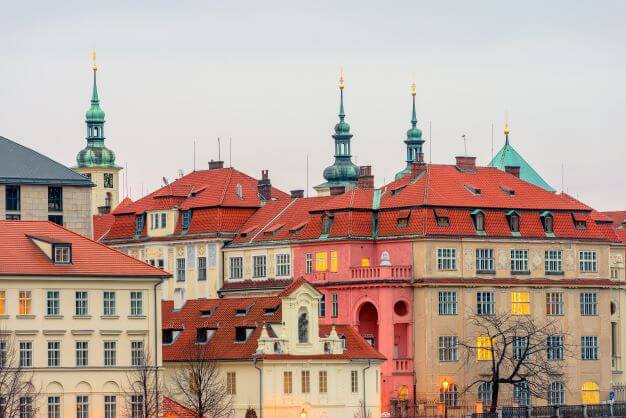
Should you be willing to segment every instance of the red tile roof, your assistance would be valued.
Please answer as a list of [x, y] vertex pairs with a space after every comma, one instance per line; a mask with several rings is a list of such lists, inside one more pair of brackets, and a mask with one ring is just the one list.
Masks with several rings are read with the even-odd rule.
[[188, 408], [168, 397], [163, 397], [163, 414], [164, 418], [197, 418], [197, 414]]
[[[161, 278], [171, 276], [161, 270], [104, 245], [50, 222], [44, 221], [0, 221], [0, 275], [75, 276], [134, 277], [142, 277]], [[58, 243], [67, 243], [71, 245], [71, 264], [56, 264], [32, 241], [35, 238], [49, 242]]]
[[101, 215], [93, 215], [92, 219], [93, 221], [93, 239], [98, 242], [102, 237], [108, 233], [115, 220], [115, 216], [111, 213]]
[[616, 226], [622, 225], [622, 224], [626, 223], [626, 211], [609, 211], [601, 213], [611, 220], [614, 224]]

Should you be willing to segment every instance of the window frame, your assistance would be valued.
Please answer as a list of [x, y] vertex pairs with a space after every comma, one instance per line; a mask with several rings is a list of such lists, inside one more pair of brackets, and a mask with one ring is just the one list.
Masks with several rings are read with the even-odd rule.
[[555, 292], [546, 292], [546, 316], [564, 316], [564, 294], [560, 290]]
[[437, 248], [437, 266], [439, 271], [457, 271], [457, 259], [456, 248]]
[[[84, 290], [76, 290], [75, 292], [74, 305], [75, 303], [74, 316], [79, 317], [89, 317], [89, 295], [88, 291]], [[80, 298], [79, 296], [80, 293]], [[84, 299], [83, 297], [84, 294]]]
[[137, 290], [131, 290], [130, 293], [130, 315], [128, 316], [135, 317], [140, 317], [144, 316], [143, 303], [143, 291]]
[[276, 277], [282, 277], [280, 278], [290, 277], [291, 273], [290, 254], [288, 253], [280, 253], [275, 255], [276, 269]]
[[32, 315], [32, 290], [18, 290], [18, 315]]
[[598, 316], [598, 296], [597, 292], [580, 292], [580, 316]]
[[79, 341], [75, 341], [75, 367], [80, 368], [89, 367], [89, 341], [81, 340]]
[[562, 250], [558, 249], [551, 249], [545, 251], [544, 257], [545, 263], [545, 274], [563, 274], [562, 262], [563, 258], [563, 254]]
[[581, 360], [599, 360], [599, 341], [598, 336], [594, 336], [583, 335], [581, 338]]
[[239, 256], [229, 257], [229, 280], [239, 280], [243, 279], [243, 257]]
[[[46, 290], [46, 316], [51, 317], [61, 317], [61, 294], [59, 290]], [[55, 295], [57, 297], [50, 297]]]
[[103, 316], [116, 316], [116, 291], [112, 290], [104, 290], [103, 293]]
[[598, 268], [597, 251], [593, 250], [583, 250], [579, 252], [579, 269], [580, 273], [598, 273]]
[[439, 315], [457, 315], [457, 292], [453, 290], [454, 291], [438, 291], [438, 309]]
[[183, 257], [177, 257], [176, 260], [176, 281], [179, 282], [185, 282], [186, 280], [186, 259]]
[[439, 336], [439, 347], [438, 351], [439, 357], [439, 362], [454, 362], [458, 361], [458, 336], [447, 336]]
[[257, 279], [262, 278], [267, 278], [267, 255], [252, 255], [253, 269], [253, 273], [252, 277]]
[[[476, 296], [477, 309], [476, 311], [478, 315], [495, 315], [496, 310], [495, 306], [496, 304], [495, 295], [495, 291], [477, 291]], [[486, 299], [485, 296], [489, 296]]]
[[103, 351], [104, 367], [117, 367], [117, 340], [104, 340], [103, 343]]
[[207, 279], [207, 257], [205, 256], [201, 256], [197, 257], [197, 271], [198, 281], [206, 281]]
[[47, 340], [47, 367], [51, 368], [56, 367], [61, 367], [61, 341], [57, 340]]
[[483, 273], [495, 273], [495, 253], [493, 248], [476, 248], [475, 252], [476, 260], [476, 271], [478, 274]]
[[530, 274], [529, 265], [529, 249], [519, 249], [515, 248], [510, 250], [510, 260], [511, 274]]

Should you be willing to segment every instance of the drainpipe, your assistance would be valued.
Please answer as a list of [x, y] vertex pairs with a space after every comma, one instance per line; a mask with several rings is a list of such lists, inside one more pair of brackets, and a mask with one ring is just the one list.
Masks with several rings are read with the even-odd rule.
[[156, 416], [160, 416], [159, 393], [158, 366], [158, 359], [159, 355], [158, 344], [158, 332], [162, 330], [158, 330], [158, 310], [157, 291], [157, 287], [162, 284], [163, 280], [162, 277], [159, 282], [155, 284], [153, 289], [154, 311], [154, 325], [155, 329], [154, 334], [154, 350], [155, 354], [154, 358], [155, 374], [155, 381], [156, 403]]
[[259, 371], [259, 418], [263, 418], [263, 370], [262, 368], [257, 366], [258, 357], [257, 359], [256, 355], [253, 359], [253, 364], [255, 368]]
[[366, 401], [366, 384], [365, 373], [371, 366], [372, 360], [368, 358], [368, 366], [364, 368], [362, 372], [363, 378], [363, 414], [362, 418], [367, 418]]

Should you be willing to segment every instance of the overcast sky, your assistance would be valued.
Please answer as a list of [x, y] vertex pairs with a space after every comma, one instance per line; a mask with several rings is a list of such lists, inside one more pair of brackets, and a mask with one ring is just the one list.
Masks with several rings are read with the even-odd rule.
[[180, 168], [186, 173], [193, 169], [193, 140], [197, 141], [197, 168], [205, 168], [209, 159], [217, 159], [217, 137], [223, 138], [222, 156], [228, 166], [228, 138], [232, 137], [232, 165], [256, 177], [267, 167], [273, 184], [287, 190], [306, 186], [306, 155], [310, 162], [310, 187], [322, 182], [322, 169], [333, 161], [332, 129], [338, 117], [338, 69], [344, 66], [346, 114], [354, 135], [352, 149], [357, 164], [372, 164], [378, 186], [405, 166], [404, 136], [410, 121], [409, 85], [415, 76], [419, 125], [427, 138], [425, 154], [437, 163], [450, 163], [463, 152], [462, 133], [468, 135], [468, 153], [478, 157], [478, 164], [487, 165], [492, 154], [491, 125], [495, 125], [494, 153], [503, 145], [502, 128], [505, 112], [509, 111], [512, 144], [554, 188], [561, 190], [561, 172], [564, 165], [565, 190], [600, 210], [626, 209], [626, 2], [620, 1], [375, 1], [107, 1], [21, 2], [0, 0], [2, 13], [0, 35], [0, 133], [70, 166], [85, 142], [84, 113], [88, 108], [91, 90], [91, 49], [97, 48], [99, 92], [106, 119], [106, 145], [117, 153], [117, 163], [128, 166], [128, 182], [134, 199], [160, 185], [162, 177], [175, 178]]

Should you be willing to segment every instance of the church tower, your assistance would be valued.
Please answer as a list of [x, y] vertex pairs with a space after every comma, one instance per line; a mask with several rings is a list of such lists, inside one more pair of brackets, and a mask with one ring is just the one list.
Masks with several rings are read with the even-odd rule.
[[323, 173], [326, 182], [316, 186], [314, 188], [320, 196], [333, 194], [337, 191], [347, 191], [356, 187], [360, 171], [358, 166], [352, 163], [351, 158], [351, 139], [353, 135], [350, 132], [350, 126], [345, 120], [345, 115], [343, 99], [344, 81], [342, 73], [339, 80], [340, 98], [339, 122], [335, 126], [333, 135], [335, 146], [334, 163], [325, 169]]
[[407, 131], [405, 143], [406, 144], [407, 152], [406, 166], [403, 170], [396, 174], [395, 178], [397, 181], [411, 172], [411, 166], [415, 163], [424, 163], [423, 154], [423, 145], [425, 141], [422, 138], [422, 131], [417, 127], [416, 108], [415, 100], [416, 92], [416, 85], [414, 82], [411, 87], [412, 103], [412, 111], [411, 128]]
[[104, 133], [105, 114], [100, 105], [97, 88], [97, 75], [96, 54], [94, 50], [93, 57], [93, 83], [91, 105], [86, 113], [87, 143], [86, 147], [79, 152], [76, 159], [77, 163], [75, 171], [89, 178], [96, 185], [92, 189], [92, 206], [91, 211], [92, 215], [108, 213], [119, 203], [119, 172], [122, 168], [115, 164], [115, 154], [104, 145], [105, 138]]

